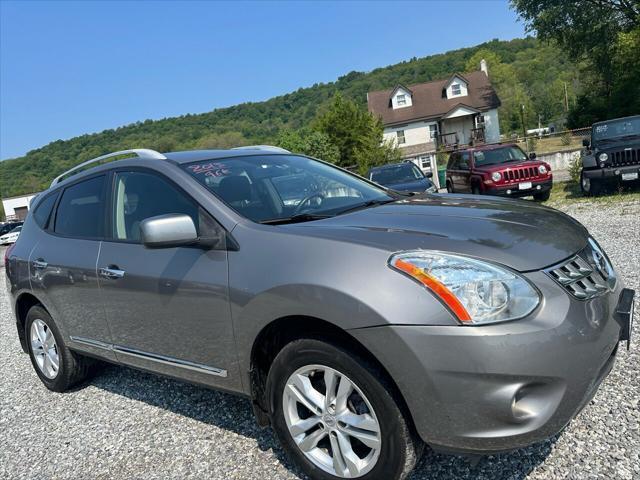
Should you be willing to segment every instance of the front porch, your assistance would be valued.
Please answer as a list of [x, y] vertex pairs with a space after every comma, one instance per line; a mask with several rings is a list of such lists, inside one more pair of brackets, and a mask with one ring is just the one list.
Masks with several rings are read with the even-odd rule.
[[487, 141], [485, 132], [484, 117], [479, 111], [464, 107], [458, 107], [446, 115], [443, 119], [438, 122], [437, 147], [442, 150], [449, 151], [463, 147], [481, 144]]

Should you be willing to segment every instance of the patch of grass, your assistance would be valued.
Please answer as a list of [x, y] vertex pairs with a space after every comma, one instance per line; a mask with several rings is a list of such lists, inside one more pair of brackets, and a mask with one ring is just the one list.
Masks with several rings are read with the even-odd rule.
[[[576, 136], [555, 136], [553, 137], [545, 137], [537, 138], [534, 143], [534, 151], [539, 155], [552, 152], [569, 151], [582, 148], [582, 137]], [[524, 149], [527, 147], [523, 141], [518, 144]]]
[[570, 181], [568, 182], [560, 182], [553, 184], [550, 199], [543, 203], [549, 206], [566, 205], [574, 203], [608, 205], [626, 202], [640, 201], [640, 188], [627, 187], [618, 189], [612, 188], [607, 192], [599, 196], [586, 196], [582, 194], [578, 183]]

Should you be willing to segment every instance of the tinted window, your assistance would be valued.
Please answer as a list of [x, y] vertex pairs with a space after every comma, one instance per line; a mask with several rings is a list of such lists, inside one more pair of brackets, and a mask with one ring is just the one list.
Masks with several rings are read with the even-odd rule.
[[425, 177], [415, 165], [407, 163], [405, 164], [373, 171], [371, 175], [371, 180], [382, 185], [391, 185], [401, 183], [414, 182]]
[[104, 221], [103, 212], [104, 203], [103, 199], [105, 176], [100, 176], [72, 185], [64, 190], [56, 212], [55, 221], [55, 232], [63, 235], [81, 238], [102, 238]]
[[48, 196], [41, 201], [38, 205], [33, 214], [33, 217], [37, 225], [38, 225], [42, 228], [46, 228], [47, 224], [53, 208], [58, 195], [57, 193]]
[[192, 218], [197, 229], [199, 225], [199, 210], [197, 205], [185, 194], [170, 183], [157, 175], [141, 172], [125, 172], [116, 174], [116, 183], [113, 213], [113, 237], [117, 239], [140, 242], [140, 223], [146, 218], [167, 214], [186, 214]]

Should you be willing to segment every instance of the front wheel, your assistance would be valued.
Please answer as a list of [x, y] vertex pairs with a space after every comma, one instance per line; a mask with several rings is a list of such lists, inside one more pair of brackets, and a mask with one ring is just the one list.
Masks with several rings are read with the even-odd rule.
[[551, 191], [550, 189], [540, 193], [535, 193], [533, 196], [535, 201], [545, 201], [549, 200]]
[[600, 180], [592, 179], [584, 175], [584, 172], [581, 173], [580, 184], [581, 190], [585, 195], [590, 196], [596, 196], [600, 194], [602, 190], [602, 185]]
[[446, 183], [446, 189], [448, 193], [454, 193], [454, 191], [453, 187], [452, 182], [448, 181]]
[[409, 424], [399, 407], [392, 388], [384, 381], [384, 377], [377, 367], [337, 345], [314, 339], [300, 339], [292, 342], [283, 348], [274, 361], [269, 372], [267, 387], [272, 425], [285, 451], [307, 475], [316, 480], [330, 480], [350, 478], [360, 478], [365, 480], [384, 479], [392, 480], [405, 478], [415, 465], [423, 446], [413, 435]]

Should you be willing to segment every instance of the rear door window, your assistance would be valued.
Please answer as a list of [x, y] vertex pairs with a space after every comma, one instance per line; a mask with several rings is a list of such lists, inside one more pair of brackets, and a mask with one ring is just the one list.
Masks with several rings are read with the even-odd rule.
[[98, 239], [103, 237], [104, 215], [105, 176], [101, 175], [75, 184], [66, 188], [63, 193], [56, 211], [54, 231], [58, 234], [77, 238]]

